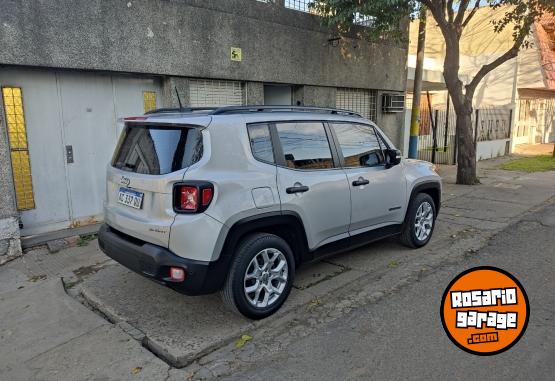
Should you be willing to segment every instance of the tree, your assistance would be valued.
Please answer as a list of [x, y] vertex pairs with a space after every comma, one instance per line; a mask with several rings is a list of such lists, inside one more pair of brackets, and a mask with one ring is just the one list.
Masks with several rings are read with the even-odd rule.
[[[457, 183], [470, 185], [476, 183], [476, 155], [471, 121], [473, 109], [472, 101], [477, 86], [487, 74], [507, 61], [517, 56], [520, 49], [530, 44], [528, 38], [533, 24], [545, 12], [555, 13], [555, 0], [319, 0], [311, 5], [319, 15], [323, 15], [323, 21], [326, 25], [336, 28], [340, 34], [347, 34], [353, 31], [353, 25], [359, 23], [362, 14], [368, 19], [364, 33], [368, 39], [385, 41], [394, 39], [401, 40], [406, 37], [406, 19], [416, 17], [421, 7], [426, 7], [438, 25], [445, 41], [445, 54], [443, 75], [457, 116], [456, 131], [459, 149], [457, 155]], [[460, 40], [463, 32], [480, 7], [487, 6], [492, 8], [505, 10], [501, 17], [492, 21], [490, 26], [496, 34], [507, 28], [512, 28], [513, 45], [508, 50], [479, 69], [468, 83], [464, 84], [460, 77]]]

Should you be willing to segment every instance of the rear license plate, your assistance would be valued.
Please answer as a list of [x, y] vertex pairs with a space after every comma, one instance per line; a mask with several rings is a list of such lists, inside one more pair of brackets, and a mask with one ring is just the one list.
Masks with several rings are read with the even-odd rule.
[[118, 202], [127, 206], [137, 209], [141, 209], [144, 194], [140, 192], [137, 192], [123, 187], [119, 189], [118, 196]]

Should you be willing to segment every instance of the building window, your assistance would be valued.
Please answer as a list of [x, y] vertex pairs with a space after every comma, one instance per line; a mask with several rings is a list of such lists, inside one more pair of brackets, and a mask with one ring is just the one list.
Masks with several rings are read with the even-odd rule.
[[25, 120], [22, 97], [22, 89], [18, 87], [3, 87], [2, 92], [6, 123], [7, 127], [15, 191], [16, 196], [17, 210], [23, 210], [34, 209], [35, 205], [33, 189], [29, 154]]
[[190, 80], [190, 103], [191, 107], [209, 107], [232, 106], [239, 106], [244, 104], [244, 91], [242, 82], [237, 81], [215, 80], [195, 80]]
[[315, 1], [313, 0], [285, 0], [285, 7], [287, 8], [310, 13], [315, 13], [314, 9], [309, 5]]
[[143, 94], [143, 100], [144, 112], [146, 113], [152, 111], [156, 109], [156, 92], [152, 91], [144, 91]]
[[353, 111], [372, 121], [376, 122], [377, 118], [377, 91], [373, 90], [346, 88], [338, 88], [336, 94], [336, 107], [342, 109]]

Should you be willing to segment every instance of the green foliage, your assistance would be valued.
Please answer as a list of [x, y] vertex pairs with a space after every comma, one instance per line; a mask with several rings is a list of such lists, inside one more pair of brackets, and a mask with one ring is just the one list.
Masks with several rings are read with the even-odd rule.
[[86, 246], [93, 240], [97, 238], [97, 235], [95, 234], [89, 234], [91, 235], [86, 235], [80, 236], [77, 242], [77, 246], [81, 247]]
[[531, 173], [532, 172], [542, 172], [555, 170], [555, 157], [548, 155], [540, 155], [542, 156], [526, 157], [510, 161], [501, 165], [501, 168], [505, 170], [522, 171]]
[[[328, 26], [337, 28], [339, 33], [344, 34], [351, 32], [355, 29], [359, 37], [365, 37], [371, 40], [396, 40], [398, 41], [406, 39], [406, 29], [402, 27], [403, 21], [407, 21], [412, 18], [416, 10], [419, 6], [417, 1], [395, 0], [371, 0], [367, 1], [349, 0], [326, 0], [322, 1], [317, 1], [312, 3], [312, 8], [323, 17], [323, 23]], [[366, 23], [359, 23], [362, 16], [365, 19]], [[359, 26], [365, 26], [363, 29]]]
[[[494, 9], [506, 8], [507, 10], [501, 17], [491, 21], [493, 30], [498, 33], [508, 27], [513, 28], [513, 38], [525, 47], [530, 43], [525, 38], [529, 33], [532, 22], [538, 19], [545, 12], [555, 13], [555, 0], [549, 0], [418, 0], [319, 0], [311, 3], [312, 9], [323, 17], [323, 23], [328, 26], [337, 28], [338, 32], [342, 34], [352, 32], [362, 14], [372, 20], [363, 31], [357, 30], [358, 35], [373, 40], [381, 40], [390, 39], [403, 40], [406, 36], [406, 25], [403, 21], [416, 18], [422, 5], [435, 10], [431, 12], [437, 22], [443, 21], [447, 25], [451, 24], [461, 31], [466, 26], [465, 21], [468, 16], [473, 17], [472, 10], [482, 6], [488, 6]], [[456, 15], [459, 10], [465, 10], [467, 14], [465, 18], [457, 18]]]
[[524, 38], [529, 34], [532, 22], [537, 21], [545, 12], [555, 13], [555, 1], [553, 0], [487, 0], [488, 5], [494, 9], [498, 9], [507, 5], [507, 11], [499, 20], [492, 20], [493, 29], [497, 33], [512, 25], [513, 30], [513, 38], [515, 41], [522, 40], [522, 47], [528, 47], [531, 41]]

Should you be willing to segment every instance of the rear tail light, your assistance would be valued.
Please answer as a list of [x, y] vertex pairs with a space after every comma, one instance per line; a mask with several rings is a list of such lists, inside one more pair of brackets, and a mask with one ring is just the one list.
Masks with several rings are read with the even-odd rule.
[[180, 209], [195, 212], [198, 208], [198, 188], [193, 186], [182, 186], [179, 193], [180, 193], [179, 205]]
[[206, 188], [202, 189], [202, 206], [208, 206], [210, 203], [212, 199], [213, 195], [213, 188]]
[[213, 185], [207, 182], [193, 181], [194, 182], [179, 183], [175, 185], [173, 194], [174, 196], [174, 211], [182, 213], [196, 213], [204, 211], [210, 204], [212, 200], [214, 191]]

